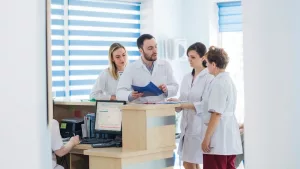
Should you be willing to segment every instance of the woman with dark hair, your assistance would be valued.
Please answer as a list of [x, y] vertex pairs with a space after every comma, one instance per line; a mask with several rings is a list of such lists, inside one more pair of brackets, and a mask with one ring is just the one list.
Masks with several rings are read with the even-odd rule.
[[181, 104], [181, 107], [176, 108], [176, 111], [179, 112], [183, 110], [182, 114], [181, 125], [181, 133], [179, 146], [178, 151], [179, 156], [183, 163], [185, 169], [198, 169], [201, 167], [198, 165], [203, 163], [203, 156], [202, 151], [200, 145], [202, 141], [201, 136], [202, 126], [203, 122], [201, 114], [202, 114], [202, 110], [201, 106], [202, 96], [207, 87], [213, 78], [213, 76], [209, 74], [206, 68], [206, 62], [204, 58], [206, 51], [206, 46], [198, 41], [190, 46], [187, 50], [187, 54], [190, 65], [193, 69], [192, 72], [185, 75], [181, 84], [180, 95], [179, 99], [171, 98], [170, 101], [182, 101], [188, 103]]

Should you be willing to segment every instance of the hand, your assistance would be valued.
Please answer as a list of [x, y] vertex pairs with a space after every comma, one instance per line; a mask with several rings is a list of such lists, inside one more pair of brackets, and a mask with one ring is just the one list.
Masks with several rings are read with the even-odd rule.
[[137, 91], [133, 91], [131, 94], [132, 98], [136, 99], [143, 96], [143, 93], [138, 93]]
[[160, 89], [165, 93], [168, 91], [167, 86], [163, 84], [161, 84], [158, 88]]
[[115, 95], [111, 95], [110, 101], [111, 100], [117, 100]]
[[244, 124], [239, 124], [239, 129], [244, 129]]
[[210, 139], [206, 138], [203, 140], [201, 147], [202, 145], [202, 151], [205, 153], [209, 153], [210, 151]]
[[[177, 102], [180, 100], [176, 98], [170, 98], [166, 100], [169, 101]], [[175, 111], [178, 112], [182, 111], [181, 104], [180, 107], [175, 107]]]
[[180, 104], [180, 108], [185, 109], [192, 109], [196, 111], [194, 104], [186, 102], [187, 103], [182, 103]]
[[180, 100], [176, 98], [170, 98], [168, 99], [167, 100], [167, 101], [171, 101], [178, 102]]
[[75, 146], [79, 144], [80, 143], [79, 136], [77, 135], [75, 136], [74, 136], [70, 138], [70, 142]]
[[240, 124], [239, 127], [240, 132], [241, 134], [244, 133], [244, 124]]

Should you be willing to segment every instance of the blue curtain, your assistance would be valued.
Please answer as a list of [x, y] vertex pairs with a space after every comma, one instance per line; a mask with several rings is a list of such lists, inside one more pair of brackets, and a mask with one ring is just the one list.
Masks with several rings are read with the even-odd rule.
[[219, 11], [219, 31], [222, 32], [235, 32], [242, 31], [242, 6], [241, 1], [238, 1], [234, 2], [226, 2], [218, 3]]

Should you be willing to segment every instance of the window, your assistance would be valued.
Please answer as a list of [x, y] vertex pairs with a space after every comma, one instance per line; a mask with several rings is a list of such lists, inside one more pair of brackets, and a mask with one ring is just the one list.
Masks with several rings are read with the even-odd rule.
[[100, 72], [108, 67], [108, 50], [110, 45], [115, 42], [118, 42], [125, 46], [128, 53], [129, 61], [133, 61], [139, 58], [139, 53], [136, 44], [136, 40], [140, 35], [140, 3], [128, 2], [105, 1], [69, 0], [52, 0], [51, 5], [51, 15], [52, 63], [52, 70], [53, 92], [56, 98], [88, 99], [90, 91]]
[[242, 20], [242, 9], [241, 2], [239, 1], [237, 2], [228, 2], [218, 3], [219, 11], [219, 23], [220, 41], [221, 45], [227, 52], [230, 58], [230, 62], [228, 66], [228, 70], [237, 88], [238, 93], [237, 98], [237, 107], [236, 112], [237, 118], [239, 122], [244, 122], [244, 88], [243, 65], [243, 43]]

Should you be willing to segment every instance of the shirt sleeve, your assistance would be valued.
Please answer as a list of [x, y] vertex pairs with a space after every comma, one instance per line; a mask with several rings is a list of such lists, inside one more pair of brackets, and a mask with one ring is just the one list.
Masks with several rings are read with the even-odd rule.
[[227, 100], [228, 95], [226, 90], [223, 85], [219, 82], [212, 86], [211, 92], [208, 101], [208, 111], [212, 113], [214, 112], [216, 113], [223, 114], [225, 110], [226, 106]]
[[93, 87], [90, 94], [90, 98], [92, 99], [109, 100], [111, 97], [111, 95], [108, 95], [106, 91], [106, 84], [108, 80], [108, 74], [109, 76], [108, 72], [105, 72], [108, 70], [103, 70], [105, 71], [101, 72], [96, 81], [96, 82]]
[[130, 101], [134, 98], [130, 97], [131, 92], [132, 94], [132, 86], [131, 88], [132, 82], [132, 78], [130, 70], [131, 65], [130, 65], [126, 67], [121, 77], [120, 78], [117, 88], [116, 94], [117, 100]]
[[203, 101], [198, 101], [200, 102], [193, 102], [194, 108], [195, 106], [196, 114], [197, 115], [199, 115], [205, 112], [204, 111]]
[[52, 151], [54, 151], [58, 150], [63, 146], [63, 142], [61, 137], [59, 127], [59, 123], [55, 120], [53, 118], [52, 122], [51, 131], [51, 147]]

